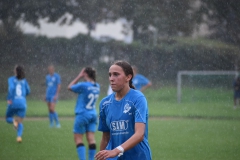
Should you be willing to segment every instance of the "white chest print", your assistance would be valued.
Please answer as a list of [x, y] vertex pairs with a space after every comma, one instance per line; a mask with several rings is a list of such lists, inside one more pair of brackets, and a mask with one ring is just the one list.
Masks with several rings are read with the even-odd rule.
[[115, 121], [111, 122], [111, 129], [114, 131], [123, 131], [127, 130], [128, 126], [128, 119], [127, 121], [125, 120], [121, 120], [119, 121]]
[[123, 113], [128, 113], [130, 111], [131, 107], [128, 103], [124, 106], [124, 110]]

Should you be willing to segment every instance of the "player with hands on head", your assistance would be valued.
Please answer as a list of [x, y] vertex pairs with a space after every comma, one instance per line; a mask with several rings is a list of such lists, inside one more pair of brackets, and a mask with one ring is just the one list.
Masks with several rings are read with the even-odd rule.
[[61, 79], [59, 74], [55, 73], [55, 70], [53, 65], [49, 65], [48, 68], [48, 73], [49, 73], [46, 77], [46, 84], [47, 88], [46, 91], [46, 95], [45, 100], [47, 103], [49, 114], [50, 127], [51, 129], [54, 125], [54, 121], [55, 119], [56, 127], [58, 128], [62, 127], [61, 126], [59, 122], [58, 115], [56, 111], [55, 112], [55, 107], [57, 102], [60, 91], [61, 85]]
[[99, 123], [98, 130], [102, 132], [102, 138], [100, 144], [100, 151], [94, 156], [98, 160], [151, 160], [151, 151], [148, 142], [148, 108], [147, 101], [145, 97], [141, 91], [135, 90], [132, 84], [133, 72], [131, 65], [125, 61], [116, 61], [109, 69], [109, 79], [112, 89], [114, 93], [106, 97], [100, 102], [99, 117]]
[[[22, 66], [18, 65], [16, 65], [14, 70], [15, 76], [10, 77], [8, 80], [8, 92], [7, 101], [8, 105], [6, 113], [6, 121], [9, 123], [13, 124], [15, 129], [17, 130], [17, 142], [22, 142], [23, 126], [23, 120], [26, 115], [27, 105], [26, 97], [30, 92], [30, 88], [26, 79], [25, 78], [25, 74], [24, 69]], [[14, 117], [15, 115], [15, 119]]]
[[[74, 126], [73, 130], [77, 153], [80, 160], [85, 160], [86, 158], [85, 149], [86, 151], [83, 141], [83, 137], [85, 133], [86, 135], [89, 149], [88, 152], [88, 156], [89, 160], [94, 160], [94, 156], [96, 152], [96, 145], [95, 136], [97, 121], [97, 113], [95, 107], [96, 102], [99, 96], [100, 90], [100, 86], [96, 81], [96, 70], [91, 67], [85, 67], [87, 68], [83, 68], [76, 78], [68, 85], [68, 90], [78, 94], [78, 96], [75, 108], [75, 119]], [[85, 80], [81, 82], [78, 81], [81, 79]]]

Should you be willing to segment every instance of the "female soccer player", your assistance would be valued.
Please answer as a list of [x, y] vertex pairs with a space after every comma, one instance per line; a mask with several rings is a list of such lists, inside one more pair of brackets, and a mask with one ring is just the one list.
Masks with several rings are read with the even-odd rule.
[[[6, 113], [6, 121], [9, 123], [13, 124], [15, 129], [17, 130], [17, 142], [22, 142], [23, 126], [23, 118], [25, 117], [26, 113], [27, 106], [26, 101], [26, 97], [30, 92], [30, 88], [26, 79], [25, 78], [25, 73], [23, 67], [19, 65], [17, 65], [14, 70], [15, 74], [15, 76], [10, 77], [8, 80], [8, 94], [7, 101], [8, 105]], [[15, 118], [13, 117], [16, 116]]]
[[58, 115], [56, 111], [55, 112], [55, 107], [59, 94], [61, 86], [61, 80], [59, 74], [55, 73], [54, 71], [54, 67], [55, 66], [52, 65], [48, 66], [48, 70], [49, 74], [46, 77], [46, 85], [47, 87], [45, 101], [47, 102], [49, 114], [50, 126], [51, 129], [54, 125], [54, 121], [55, 119], [56, 127], [59, 128], [61, 127], [58, 119]]
[[117, 61], [110, 67], [109, 72], [109, 78], [112, 90], [114, 91], [114, 93], [106, 97], [100, 102], [99, 125], [98, 130], [103, 132], [101, 141], [100, 146], [100, 151], [96, 154], [95, 158], [98, 160], [112, 159], [117, 160], [151, 160], [151, 153], [150, 148], [148, 142], [148, 110], [147, 101], [143, 94], [139, 90], [134, 90], [134, 86], [132, 85], [133, 71], [131, 65], [124, 61]]
[[[83, 136], [86, 132], [86, 137], [89, 145], [88, 156], [89, 160], [94, 160], [94, 156], [96, 152], [96, 144], [94, 134], [96, 130], [97, 119], [97, 115], [95, 107], [95, 104], [98, 98], [100, 91], [100, 87], [98, 83], [96, 83], [96, 72], [93, 68], [89, 67], [87, 67], [82, 69], [78, 76], [68, 85], [68, 89], [78, 94], [78, 97], [77, 102], [75, 108], [75, 119], [73, 133], [74, 131], [74, 138], [77, 149], [78, 156], [80, 160], [86, 160], [85, 147], [83, 143]], [[86, 81], [78, 83], [77, 83], [82, 77]]]

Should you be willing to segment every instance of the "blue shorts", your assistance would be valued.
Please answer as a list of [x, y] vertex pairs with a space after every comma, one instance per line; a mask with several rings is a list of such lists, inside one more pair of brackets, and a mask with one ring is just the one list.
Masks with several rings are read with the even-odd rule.
[[17, 116], [23, 118], [26, 116], [26, 107], [18, 108], [13, 107], [13, 105], [9, 105], [7, 106], [6, 117], [10, 117]]
[[57, 101], [58, 100], [54, 100], [54, 96], [48, 96], [47, 98], [46, 96], [46, 101], [50, 103], [56, 103]]
[[83, 134], [87, 132], [96, 132], [97, 120], [97, 116], [95, 115], [77, 114], [75, 117], [74, 127], [73, 129], [73, 133], [79, 134]]
[[234, 91], [234, 98], [240, 98], [240, 92], [238, 91]]

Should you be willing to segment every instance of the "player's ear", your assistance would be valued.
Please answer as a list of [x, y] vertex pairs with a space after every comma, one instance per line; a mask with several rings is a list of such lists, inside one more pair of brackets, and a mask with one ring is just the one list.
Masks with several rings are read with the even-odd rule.
[[126, 75], [126, 81], [130, 81], [132, 77], [132, 75], [130, 73], [127, 77]]

